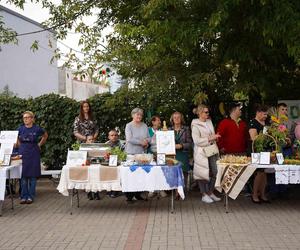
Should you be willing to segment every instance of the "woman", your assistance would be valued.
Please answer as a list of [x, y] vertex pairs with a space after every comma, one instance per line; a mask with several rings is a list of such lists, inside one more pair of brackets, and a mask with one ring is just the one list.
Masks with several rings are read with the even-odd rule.
[[[139, 108], [134, 108], [131, 113], [132, 119], [132, 121], [126, 124], [125, 131], [126, 142], [125, 151], [128, 155], [141, 154], [146, 152], [150, 142], [150, 137], [147, 125], [146, 124], [142, 122], [143, 114], [143, 110]], [[126, 193], [127, 201], [128, 203], [132, 203], [134, 197], [138, 200], [146, 200], [141, 196], [141, 192], [128, 192]]]
[[[79, 116], [75, 118], [74, 125], [74, 129], [73, 131], [74, 135], [80, 143], [93, 143], [97, 139], [99, 131], [98, 132], [98, 127], [96, 122], [93, 118], [92, 110], [89, 102], [87, 101], [82, 101], [80, 107], [80, 112]], [[88, 199], [92, 200], [95, 199], [100, 200], [99, 192], [93, 193], [95, 192], [88, 192]]]
[[[266, 197], [265, 190], [267, 183], [267, 176], [263, 169], [260, 169], [256, 171], [256, 175], [254, 178], [253, 190], [252, 197], [252, 201], [255, 203], [259, 203], [264, 202], [269, 203], [269, 201]], [[263, 132], [267, 117], [268, 113], [267, 114], [268, 110], [267, 106], [262, 105], [258, 105], [256, 109], [256, 114], [255, 118], [250, 121], [249, 129], [250, 139], [252, 143], [256, 138], [260, 132]]]
[[80, 107], [80, 112], [79, 116], [75, 118], [74, 125], [74, 130], [73, 132], [75, 136], [80, 142], [91, 143], [95, 141], [97, 139], [99, 131], [98, 132], [98, 127], [96, 122], [93, 118], [92, 110], [90, 105], [88, 101], [82, 101]]
[[215, 201], [219, 201], [222, 200], [213, 193], [214, 190], [217, 172], [217, 166], [216, 162], [218, 158], [218, 154], [208, 157], [205, 155], [204, 148], [215, 143], [221, 135], [215, 134], [214, 128], [212, 122], [209, 118], [209, 110], [207, 106], [203, 105], [198, 105], [197, 111], [198, 119], [194, 119], [191, 124], [192, 132], [192, 136], [194, 144], [194, 169], [193, 174], [195, 180], [198, 180], [198, 184], [200, 191], [202, 195], [202, 201], [205, 203], [211, 203]]
[[175, 111], [171, 116], [170, 121], [172, 125], [170, 129], [170, 130], [174, 130], [175, 134], [175, 141], [176, 155], [176, 159], [182, 163], [182, 168], [185, 175], [185, 177], [187, 177], [187, 173], [190, 169], [189, 158], [189, 152], [192, 146], [192, 140], [189, 127], [185, 126], [184, 127], [185, 122], [182, 113]]
[[148, 128], [150, 137], [151, 139], [150, 144], [149, 153], [157, 153], [156, 136], [156, 132], [160, 130], [161, 124], [161, 120], [159, 116], [153, 116], [151, 119], [151, 124], [152, 126]]
[[[19, 150], [19, 154], [22, 155], [22, 166], [21, 189], [21, 204], [30, 204], [34, 201], [36, 190], [36, 178], [41, 175], [40, 150], [42, 145], [47, 141], [48, 135], [46, 131], [40, 127], [34, 124], [34, 116], [33, 112], [29, 111], [25, 111], [23, 114], [23, 119], [24, 125], [20, 126], [18, 130], [19, 131], [18, 142]], [[40, 142], [38, 141], [41, 136]]]
[[[156, 132], [160, 130], [161, 124], [161, 120], [159, 116], [156, 115], [151, 118], [151, 124], [152, 126], [148, 128], [150, 137], [151, 138], [150, 147], [148, 148], [148, 152], [156, 154], [157, 152], [156, 133]], [[155, 195], [157, 193], [163, 198], [167, 196], [167, 194], [164, 190], [158, 192], [150, 192], [149, 191], [148, 198], [153, 198]]]
[[146, 152], [150, 142], [150, 137], [147, 125], [146, 124], [142, 122], [143, 114], [143, 110], [139, 108], [134, 108], [131, 113], [132, 119], [132, 121], [127, 124], [125, 128], [126, 144], [125, 150], [127, 154], [131, 154], [132, 155], [137, 154], [141, 154]]

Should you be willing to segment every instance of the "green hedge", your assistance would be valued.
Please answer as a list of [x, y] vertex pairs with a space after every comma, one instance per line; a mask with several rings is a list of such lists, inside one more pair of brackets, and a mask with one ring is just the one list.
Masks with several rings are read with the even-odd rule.
[[[48, 94], [32, 99], [23, 99], [16, 97], [0, 96], [0, 130], [13, 130], [18, 128], [22, 123], [22, 113], [27, 110], [33, 111], [36, 116], [36, 123], [45, 129], [49, 135], [47, 143], [42, 147], [42, 159], [49, 169], [60, 169], [65, 163], [68, 150], [75, 141], [73, 134], [73, 123], [75, 118], [79, 112], [80, 103], [72, 99], [54, 94]], [[113, 128], [118, 127], [121, 132], [121, 138], [124, 138], [124, 130], [126, 123], [131, 120], [130, 114], [132, 109], [137, 106], [144, 109], [148, 118], [156, 112], [168, 121], [171, 113], [176, 109], [186, 114], [188, 107], [186, 101], [181, 101], [180, 96], [171, 98], [169, 93], [164, 93], [163, 98], [156, 98], [155, 102], [148, 98], [142, 93], [138, 91], [130, 89], [125, 86], [117, 91], [114, 95], [108, 93], [97, 95], [89, 99], [92, 107], [95, 118], [98, 123], [100, 131], [98, 141], [106, 141], [108, 131]]]

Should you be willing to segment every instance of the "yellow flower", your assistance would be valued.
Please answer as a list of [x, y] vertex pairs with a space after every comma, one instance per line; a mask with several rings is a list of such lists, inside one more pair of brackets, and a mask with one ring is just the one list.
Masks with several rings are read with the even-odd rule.
[[281, 115], [280, 117], [280, 121], [281, 120], [284, 122], [288, 121], [288, 117], [285, 115]]
[[273, 116], [271, 116], [271, 120], [274, 122], [279, 124], [280, 122], [280, 121], [277, 117]]

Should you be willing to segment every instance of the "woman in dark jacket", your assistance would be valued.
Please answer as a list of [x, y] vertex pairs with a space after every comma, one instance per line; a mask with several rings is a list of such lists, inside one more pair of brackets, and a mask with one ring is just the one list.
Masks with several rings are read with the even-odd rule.
[[175, 141], [176, 155], [176, 159], [182, 163], [182, 168], [185, 173], [187, 173], [190, 169], [191, 168], [189, 162], [189, 153], [192, 147], [192, 140], [190, 130], [188, 126], [184, 126], [185, 122], [182, 113], [175, 111], [171, 116], [170, 121], [172, 125], [170, 129], [170, 130], [174, 130], [175, 134]]

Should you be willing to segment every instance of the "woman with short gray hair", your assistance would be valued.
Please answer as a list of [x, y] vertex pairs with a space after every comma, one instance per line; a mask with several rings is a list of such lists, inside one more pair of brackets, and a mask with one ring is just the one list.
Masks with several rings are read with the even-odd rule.
[[143, 122], [142, 123], [143, 114], [143, 110], [139, 108], [134, 108], [131, 113], [132, 117], [132, 121], [127, 124], [126, 125], [125, 129], [126, 145], [125, 150], [127, 154], [138, 154], [146, 152], [147, 149], [149, 145], [150, 139], [150, 137], [147, 125]]
[[[146, 152], [147, 149], [149, 145], [151, 139], [149, 133], [148, 128], [146, 124], [142, 122], [143, 114], [143, 110], [139, 108], [134, 108], [131, 113], [132, 117], [132, 121], [127, 124], [126, 125], [125, 131], [126, 143], [125, 150], [127, 154], [140, 154]], [[132, 204], [134, 196], [137, 200], [146, 200], [141, 196], [141, 192], [126, 192], [127, 202]]]

